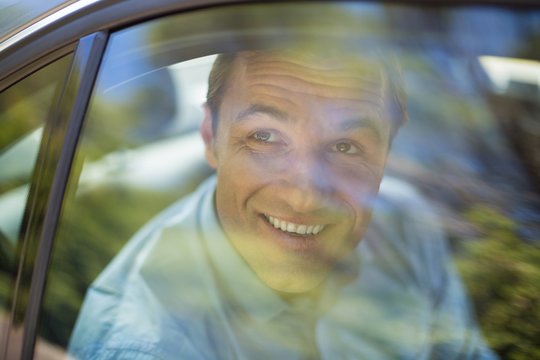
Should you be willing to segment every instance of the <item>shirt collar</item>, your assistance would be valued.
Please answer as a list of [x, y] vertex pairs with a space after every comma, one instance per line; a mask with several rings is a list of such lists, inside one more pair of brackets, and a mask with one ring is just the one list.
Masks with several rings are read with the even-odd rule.
[[218, 279], [222, 281], [227, 294], [232, 298], [228, 299], [225, 295], [225, 301], [232, 301], [242, 307], [244, 311], [257, 320], [263, 322], [271, 320], [287, 308], [287, 303], [283, 300], [271, 289], [263, 283], [249, 266], [231, 245], [219, 222], [214, 205], [214, 192], [205, 194], [202, 210], [202, 225], [203, 237], [208, 253], [215, 268]]

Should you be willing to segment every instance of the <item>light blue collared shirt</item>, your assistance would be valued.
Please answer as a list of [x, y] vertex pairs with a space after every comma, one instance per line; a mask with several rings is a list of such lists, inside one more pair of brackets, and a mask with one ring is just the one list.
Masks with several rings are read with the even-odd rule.
[[83, 359], [131, 358], [136, 359], [252, 359], [256, 358], [321, 359], [347, 358], [362, 359], [491, 359], [496, 358], [483, 342], [461, 284], [452, 264], [444, 237], [430, 208], [411, 188], [399, 181], [388, 179], [383, 182], [371, 226], [356, 252], [329, 275], [320, 302], [304, 297], [292, 303], [286, 302], [262, 282], [233, 248], [222, 230], [214, 209], [215, 177], [201, 185], [196, 192], [172, 206], [142, 229], [109, 265], [89, 289], [69, 346], [70, 355]]

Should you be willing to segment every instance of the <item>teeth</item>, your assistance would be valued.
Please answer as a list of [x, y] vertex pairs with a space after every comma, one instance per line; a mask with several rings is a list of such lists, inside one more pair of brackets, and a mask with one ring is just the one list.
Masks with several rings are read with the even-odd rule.
[[277, 229], [281, 229], [282, 231], [304, 235], [316, 235], [324, 229], [325, 225], [320, 224], [318, 225], [311, 225], [297, 224], [288, 222], [275, 218], [271, 216], [265, 216], [269, 223]]

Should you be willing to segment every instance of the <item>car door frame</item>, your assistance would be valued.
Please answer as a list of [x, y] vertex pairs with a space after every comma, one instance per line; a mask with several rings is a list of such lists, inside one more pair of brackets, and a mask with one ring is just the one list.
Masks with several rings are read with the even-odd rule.
[[[167, 15], [212, 7], [269, 1], [225, 0], [158, 0], [150, 2], [143, 0], [81, 0], [57, 9], [61, 16], [55, 13], [14, 32], [13, 36], [0, 43], [0, 92], [41, 68], [69, 53], [73, 53], [73, 61], [54, 110], [48, 118], [43, 139], [56, 139], [56, 141], [42, 141], [23, 223], [24, 229], [18, 252], [19, 263], [8, 332], [5, 342], [0, 344], [0, 355], [15, 354], [24, 359], [32, 359], [39, 320], [39, 316], [56, 229], [64, 198], [65, 191], [84, 118], [103, 54], [106, 48], [109, 33], [155, 18]], [[534, 0], [503, 1], [483, 0], [463, 1], [410, 0], [399, 3], [428, 6], [462, 5], [466, 6], [477, 5], [511, 6], [517, 8], [539, 7]], [[23, 313], [23, 319], [14, 319], [16, 313]], [[20, 341], [8, 341], [20, 336]], [[380, 1], [394, 3], [398, 1]]]

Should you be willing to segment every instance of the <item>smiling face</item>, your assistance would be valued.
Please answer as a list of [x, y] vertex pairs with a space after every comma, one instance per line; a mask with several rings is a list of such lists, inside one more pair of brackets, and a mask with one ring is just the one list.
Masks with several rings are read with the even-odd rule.
[[242, 52], [236, 57], [233, 71], [219, 109], [217, 132], [212, 132], [209, 110], [201, 129], [207, 148], [207, 160], [217, 170], [216, 209], [222, 226], [233, 246], [262, 281], [275, 290], [287, 293], [303, 293], [316, 288], [324, 279], [334, 264], [352, 251], [363, 237], [371, 215], [371, 205], [377, 193], [383, 172], [390, 140], [390, 125], [384, 104], [385, 83], [383, 72], [376, 64], [345, 58], [324, 61], [315, 55], [278, 52]]

